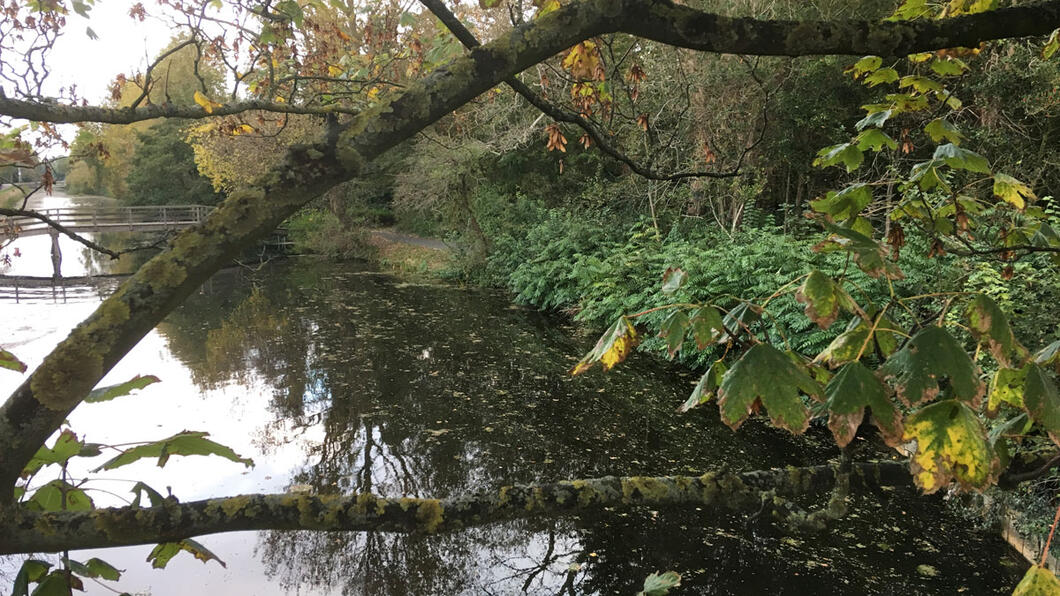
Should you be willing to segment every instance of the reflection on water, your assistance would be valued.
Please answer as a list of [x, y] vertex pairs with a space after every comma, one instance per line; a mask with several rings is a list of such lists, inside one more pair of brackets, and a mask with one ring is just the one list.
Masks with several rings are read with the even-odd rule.
[[[570, 378], [568, 371], [592, 338], [578, 337], [560, 320], [510, 305], [502, 294], [408, 283], [350, 266], [295, 260], [250, 274], [236, 268], [222, 272], [138, 346], [110, 377], [115, 382], [139, 373], [156, 373], [165, 381], [123, 401], [80, 407], [71, 422], [96, 440], [118, 441], [166, 436], [173, 429], [206, 430], [259, 463], [246, 475], [234, 464], [199, 458], [176, 459], [161, 471], [146, 462], [121, 473], [172, 489], [181, 500], [310, 485], [319, 493], [370, 491], [380, 494], [445, 497], [512, 483], [609, 475], [698, 473], [723, 466], [739, 469], [818, 463], [836, 455], [824, 439], [799, 439], [752, 422], [733, 434], [709, 407], [682, 416], [674, 413], [696, 379], [639, 356], [610, 374]], [[975, 534], [936, 499], [914, 497], [902, 491], [882, 491], [860, 497], [853, 514], [820, 536], [789, 536], [760, 518], [706, 511], [627, 510], [565, 518], [510, 521], [438, 537], [355, 533], [268, 532], [202, 539], [230, 564], [228, 569], [175, 559], [168, 571], [151, 573], [141, 561], [149, 547], [120, 550], [121, 566], [130, 570], [129, 590], [149, 586], [152, 593], [244, 593], [453, 594], [569, 593], [633, 594], [648, 573], [672, 568], [684, 574], [685, 593], [983, 593], [1003, 593], [1013, 587], [1023, 568], [995, 536]], [[47, 340], [25, 341], [26, 358], [38, 362]]]

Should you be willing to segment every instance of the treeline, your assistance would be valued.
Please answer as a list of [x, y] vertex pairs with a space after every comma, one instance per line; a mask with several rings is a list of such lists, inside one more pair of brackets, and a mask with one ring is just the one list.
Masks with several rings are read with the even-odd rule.
[[[127, 204], [215, 204], [224, 197], [199, 170], [188, 138], [197, 123], [170, 119], [124, 125], [92, 124], [82, 125], [71, 145], [70, 167], [66, 176], [68, 192], [76, 194], [98, 194], [115, 198]], [[110, 103], [116, 108], [155, 103], [191, 104], [196, 93], [219, 94], [223, 80], [221, 71], [196, 55], [195, 47], [187, 46], [175, 51], [154, 67], [154, 80], [146, 82], [143, 74], [130, 77], [121, 76], [112, 83]], [[166, 50], [174, 48], [180, 41], [175, 39]]]

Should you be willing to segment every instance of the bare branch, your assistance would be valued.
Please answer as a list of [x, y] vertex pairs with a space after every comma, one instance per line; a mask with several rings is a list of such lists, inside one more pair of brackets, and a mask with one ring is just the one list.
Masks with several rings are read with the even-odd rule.
[[114, 259], [120, 258], [121, 253], [110, 250], [80, 235], [43, 214], [33, 210], [19, 209], [0, 208], [0, 216], [15, 217], [24, 217], [36, 219], [44, 223], [59, 232], [93, 250], [106, 255]]

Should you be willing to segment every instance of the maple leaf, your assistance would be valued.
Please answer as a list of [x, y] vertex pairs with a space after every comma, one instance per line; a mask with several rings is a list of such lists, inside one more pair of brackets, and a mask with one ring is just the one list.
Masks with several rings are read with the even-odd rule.
[[1032, 201], [1037, 198], [1035, 194], [1028, 185], [1010, 176], [1000, 173], [994, 175], [993, 193], [1001, 199], [1022, 211], [1026, 206], [1027, 201]]
[[849, 308], [853, 305], [853, 300], [845, 290], [837, 284], [828, 276], [817, 270], [813, 270], [808, 276], [806, 280], [796, 292], [795, 297], [797, 301], [806, 305], [804, 314], [821, 328], [826, 329], [836, 320], [841, 306]]
[[724, 375], [727, 370], [727, 366], [721, 361], [716, 361], [712, 365], [704, 374], [689, 397], [678, 409], [679, 412], [684, 413], [697, 406], [706, 403], [715, 395]]
[[1028, 354], [1027, 350], [1017, 341], [1007, 318], [996, 303], [989, 297], [983, 294], [978, 294], [965, 310], [965, 314], [968, 318], [972, 335], [981, 343], [986, 343], [989, 350], [999, 364], [1006, 367], [1012, 365], [1009, 356], [1013, 354], [1024, 360]]
[[659, 337], [666, 339], [669, 357], [672, 359], [676, 352], [680, 350], [690, 323], [688, 315], [682, 309], [675, 309], [663, 322], [660, 329]]
[[906, 421], [904, 440], [917, 440], [917, 449], [911, 460], [911, 469], [915, 483], [926, 493], [933, 493], [955, 480], [964, 488], [984, 488], [996, 480], [1000, 467], [1000, 461], [989, 444], [984, 428], [973, 410], [964, 403], [954, 400], [945, 400], [930, 405], [912, 414]]
[[921, 330], [900, 350], [891, 356], [879, 370], [885, 380], [892, 382], [899, 398], [910, 407], [933, 399], [942, 392], [942, 379], [949, 379], [948, 386], [954, 398], [976, 405], [985, 393], [985, 386], [979, 378], [977, 368], [960, 344], [942, 327], [931, 325]]
[[1051, 571], [1033, 564], [1028, 570], [1024, 577], [1014, 590], [1012, 596], [1060, 596], [1060, 582]]
[[623, 316], [618, 319], [601, 337], [594, 348], [575, 366], [571, 373], [573, 375], [578, 375], [588, 370], [597, 362], [601, 363], [605, 371], [611, 369], [614, 365], [623, 361], [639, 341], [638, 333], [628, 318]]
[[809, 412], [799, 393], [820, 399], [823, 392], [822, 387], [786, 354], [767, 344], [758, 344], [751, 348], [725, 374], [718, 390], [718, 398], [722, 421], [735, 431], [760, 404], [765, 407], [773, 423], [794, 433], [803, 433], [809, 425]]
[[824, 390], [826, 407], [830, 414], [828, 424], [839, 446], [843, 447], [850, 443], [863, 419], [865, 406], [871, 408], [874, 422], [879, 429], [887, 445], [894, 447], [901, 443], [903, 435], [902, 416], [889, 397], [887, 388], [869, 369], [859, 362], [855, 361], [847, 364], [829, 381]]
[[1026, 378], [1023, 389], [1023, 406], [1032, 419], [1043, 427], [1054, 443], [1060, 444], [1060, 399], [1056, 386], [1043, 369], [1034, 363], [1029, 363], [1024, 368]]
[[687, 278], [687, 273], [680, 268], [668, 267], [665, 271], [663, 277], [661, 291], [665, 294], [671, 294], [678, 290], [683, 285]]

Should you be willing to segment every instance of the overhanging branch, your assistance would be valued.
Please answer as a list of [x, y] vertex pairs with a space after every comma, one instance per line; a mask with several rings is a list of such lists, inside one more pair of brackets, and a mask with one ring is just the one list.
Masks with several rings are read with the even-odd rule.
[[[626, 33], [674, 46], [718, 53], [785, 56], [870, 54], [893, 56], [960, 46], [972, 47], [988, 40], [1045, 35], [1060, 26], [1060, 0], [946, 19], [893, 22], [840, 20], [836, 21], [763, 20], [728, 17], [696, 10], [664, 0], [582, 0], [517, 29], [506, 37], [514, 40], [529, 39], [529, 31], [539, 31], [577, 14], [580, 19], [575, 29], [593, 32], [565, 46], [552, 48], [551, 54], [591, 36], [606, 33]], [[109, 108], [93, 106], [73, 106], [0, 97], [0, 115], [54, 123], [97, 122], [124, 124], [161, 117], [201, 119], [212, 115], [230, 115], [252, 110], [305, 114], [352, 113], [356, 111], [338, 107], [311, 107], [255, 100], [227, 104], [209, 111], [197, 106], [152, 105], [134, 108]]]
[[[740, 473], [720, 472], [697, 476], [633, 477], [609, 477], [544, 484], [508, 486], [496, 490], [446, 499], [388, 498], [366, 493], [348, 496], [322, 496], [285, 494], [249, 495], [181, 503], [172, 498], [162, 505], [146, 508], [125, 507], [81, 512], [32, 513], [19, 507], [0, 508], [0, 530], [5, 537], [0, 554], [150, 544], [215, 533], [252, 530], [370, 531], [435, 533], [453, 531], [515, 518], [557, 515], [608, 507], [689, 505], [736, 510], [759, 510], [774, 497], [792, 497], [828, 490], [834, 485], [838, 466], [817, 466]], [[903, 486], [911, 484], [907, 466], [901, 462], [882, 461], [854, 464], [850, 480], [856, 486]]]

